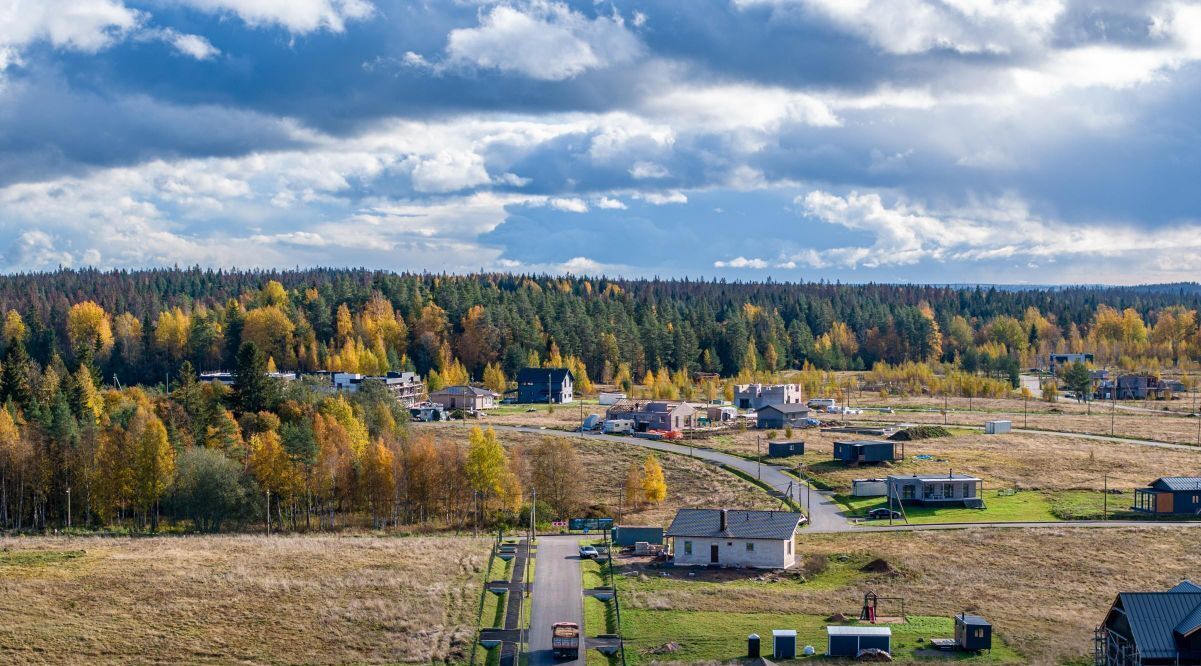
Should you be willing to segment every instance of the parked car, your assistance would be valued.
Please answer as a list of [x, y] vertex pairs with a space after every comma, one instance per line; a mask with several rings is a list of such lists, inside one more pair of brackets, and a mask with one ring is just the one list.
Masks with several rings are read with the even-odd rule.
[[595, 547], [589, 545], [585, 545], [579, 547], [579, 555], [581, 559], [596, 559], [598, 555], [598, 552]]
[[877, 508], [868, 512], [867, 517], [870, 519], [882, 519], [895, 518], [893, 519], [901, 518], [901, 513], [897, 511], [886, 508]]

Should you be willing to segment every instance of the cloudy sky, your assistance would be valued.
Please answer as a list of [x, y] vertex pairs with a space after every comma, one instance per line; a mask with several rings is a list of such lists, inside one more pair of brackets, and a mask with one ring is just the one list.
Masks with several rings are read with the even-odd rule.
[[138, 267], [175, 264], [242, 267], [336, 265], [461, 272], [487, 270], [802, 280], [1034, 283], [1198, 280], [1201, 261], [1201, 1], [1072, 0], [505, 0], [0, 0], [0, 272], [40, 270], [62, 266]]

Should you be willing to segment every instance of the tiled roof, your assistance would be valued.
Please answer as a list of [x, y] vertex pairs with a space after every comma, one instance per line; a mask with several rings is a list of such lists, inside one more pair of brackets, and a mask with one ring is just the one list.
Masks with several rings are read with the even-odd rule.
[[697, 537], [766, 539], [783, 540], [790, 539], [803, 517], [801, 513], [792, 512], [733, 509], [727, 510], [727, 526], [725, 532], [720, 529], [721, 509], [681, 509], [677, 513], [666, 533], [670, 537]]

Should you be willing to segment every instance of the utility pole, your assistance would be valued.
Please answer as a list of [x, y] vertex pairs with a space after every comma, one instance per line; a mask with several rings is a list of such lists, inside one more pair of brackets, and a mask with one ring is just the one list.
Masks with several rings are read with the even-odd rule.
[[1115, 432], [1116, 401], [1116, 390], [1112, 391], [1111, 412], [1111, 436], [1113, 436]]
[[70, 528], [71, 526], [71, 488], [68, 486], [66, 490], [67, 510], [67, 527]]
[[271, 530], [271, 503], [270, 501], [271, 497], [271, 493], [270, 489], [267, 489], [266, 494], [267, 505], [266, 518], [266, 522], [267, 536], [270, 536]]
[[757, 460], [757, 478], [761, 481], [761, 451], [760, 436], [758, 433], [756, 436]]
[[944, 418], [944, 426], [948, 424], [948, 400], [949, 390], [946, 388], [944, 388], [944, 408], [943, 412]]
[[1028, 428], [1028, 390], [1023, 390], [1023, 397], [1024, 401], [1023, 404], [1023, 429]]
[[[536, 540], [536, 486], [532, 490], [530, 518], [530, 527], [531, 541]], [[528, 558], [528, 544], [527, 546], [527, 560]]]
[[1108, 520], [1108, 512], [1107, 508], [1108, 500], [1108, 494], [1107, 473], [1103, 475], [1103, 520]]

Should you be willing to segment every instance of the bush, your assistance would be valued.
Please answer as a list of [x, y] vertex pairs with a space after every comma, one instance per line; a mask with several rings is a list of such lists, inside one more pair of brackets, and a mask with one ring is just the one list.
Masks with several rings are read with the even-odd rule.
[[177, 514], [192, 520], [196, 530], [204, 532], [218, 532], [223, 522], [231, 520], [243, 521], [255, 513], [257, 494], [253, 481], [243, 476], [241, 465], [227, 458], [219, 451], [204, 448], [192, 447], [182, 452], [177, 461], [175, 485], [170, 504]]
[[911, 441], [945, 437], [951, 436], [951, 432], [944, 427], [933, 425], [923, 425], [921, 426], [916, 426], [894, 433], [889, 439], [897, 441]]

